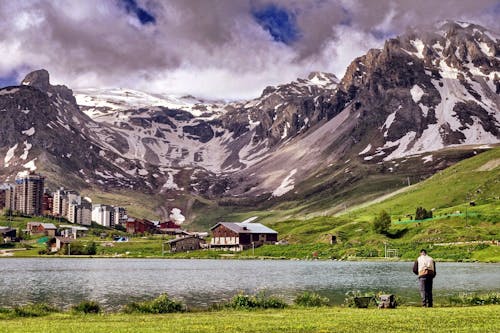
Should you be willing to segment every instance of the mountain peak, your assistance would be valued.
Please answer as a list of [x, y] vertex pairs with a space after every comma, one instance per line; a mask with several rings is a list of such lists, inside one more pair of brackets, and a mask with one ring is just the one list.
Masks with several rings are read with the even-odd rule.
[[310, 81], [318, 85], [323, 86], [335, 84], [335, 85], [339, 83], [338, 79], [335, 75], [331, 73], [315, 71], [310, 73], [307, 78]]
[[22, 80], [21, 85], [27, 85], [32, 86], [44, 92], [47, 92], [50, 86], [49, 79], [49, 73], [48, 71], [44, 69], [40, 69], [40, 70], [33, 71], [26, 75], [26, 77]]

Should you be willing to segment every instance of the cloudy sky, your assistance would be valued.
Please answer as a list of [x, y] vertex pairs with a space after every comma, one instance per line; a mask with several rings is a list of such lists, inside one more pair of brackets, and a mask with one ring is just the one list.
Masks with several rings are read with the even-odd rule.
[[500, 0], [278, 0], [48, 0], [44, 1], [0, 0], [0, 86], [15, 84], [31, 70], [45, 68], [50, 72], [52, 83], [65, 84], [71, 88], [104, 87], [132, 88], [157, 93], [188, 94], [209, 98], [238, 99], [256, 97], [267, 86], [291, 81], [312, 71], [334, 72], [340, 79], [352, 58], [363, 54], [370, 48], [382, 46], [385, 39], [403, 33], [407, 28], [432, 24], [445, 18], [478, 23], [498, 32], [500, 28]]

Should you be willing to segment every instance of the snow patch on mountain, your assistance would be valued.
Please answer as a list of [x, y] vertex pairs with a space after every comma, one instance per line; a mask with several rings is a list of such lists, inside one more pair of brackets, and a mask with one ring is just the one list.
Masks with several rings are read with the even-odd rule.
[[17, 149], [18, 145], [19, 144], [15, 144], [15, 145], [9, 148], [4, 158], [4, 165], [5, 167], [9, 167], [9, 163], [14, 156], [15, 150]]
[[83, 89], [77, 90], [74, 94], [78, 105], [83, 106], [85, 112], [89, 117], [94, 118], [107, 114], [109, 110], [115, 112], [133, 109], [156, 107], [160, 106], [171, 109], [188, 111], [195, 116], [199, 117], [204, 113], [211, 113], [223, 110], [219, 101], [209, 102], [197, 99], [191, 96], [180, 96], [164, 94], [153, 94], [131, 89], [116, 88], [118, 89]]
[[20, 157], [20, 159], [25, 160], [27, 159], [28, 155], [29, 152], [32, 147], [32, 144], [31, 144], [26, 141], [24, 141], [24, 149], [23, 153]]
[[422, 88], [418, 85], [414, 85], [410, 90], [411, 95], [414, 102], [417, 103], [421, 100], [422, 97], [425, 93]]
[[278, 197], [283, 195], [292, 190], [293, 190], [295, 181], [292, 177], [294, 176], [297, 171], [297, 169], [293, 169], [288, 175], [281, 183], [280, 186], [273, 191], [272, 194], [273, 197]]
[[35, 134], [35, 129], [36, 128], [32, 127], [27, 130], [22, 131], [21, 133], [28, 136], [31, 136]]
[[359, 155], [363, 155], [367, 153], [371, 150], [372, 146], [373, 145], [369, 144], [359, 153]]
[[31, 171], [36, 171], [37, 167], [36, 168], [35, 162], [37, 159], [38, 158], [34, 158], [34, 159], [23, 165], [23, 167], [30, 170]]

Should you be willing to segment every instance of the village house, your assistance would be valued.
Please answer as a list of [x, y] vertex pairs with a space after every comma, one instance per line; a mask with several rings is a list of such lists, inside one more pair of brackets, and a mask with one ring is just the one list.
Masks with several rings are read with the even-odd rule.
[[259, 223], [241, 222], [243, 223], [224, 222], [220, 222], [210, 229], [213, 237], [210, 243], [210, 248], [215, 249], [221, 249], [235, 251], [240, 251], [254, 247], [257, 247], [266, 244], [273, 244], [277, 242], [279, 233]]
[[86, 232], [88, 231], [88, 228], [82, 226], [72, 225], [60, 225], [61, 232], [61, 236], [66, 237], [70, 237], [75, 239], [79, 237], [83, 237], [86, 236]]
[[157, 226], [158, 230], [163, 234], [176, 235], [180, 234], [182, 231], [181, 227], [177, 224], [172, 221], [163, 221], [165, 222], [160, 222]]
[[170, 252], [174, 253], [179, 252], [184, 252], [188, 251], [201, 249], [206, 244], [205, 240], [195, 235], [188, 235], [188, 236], [176, 238], [168, 241], [170, 248]]
[[148, 220], [144, 219], [139, 219], [129, 218], [127, 221], [126, 225], [126, 229], [127, 233], [134, 234], [155, 233], [156, 229], [156, 227], [154, 223]]
[[27, 230], [30, 235], [37, 235], [42, 234], [50, 237], [54, 237], [56, 234], [57, 228], [54, 224], [50, 223], [30, 222], [28, 222], [27, 226]]
[[11, 227], [0, 226], [0, 244], [3, 243], [9, 243], [16, 240], [16, 229], [10, 228]]
[[49, 242], [49, 247], [51, 252], [57, 252], [59, 251], [65, 246], [72, 243], [75, 239], [70, 237], [62, 237], [56, 236], [58, 237], [52, 238]]

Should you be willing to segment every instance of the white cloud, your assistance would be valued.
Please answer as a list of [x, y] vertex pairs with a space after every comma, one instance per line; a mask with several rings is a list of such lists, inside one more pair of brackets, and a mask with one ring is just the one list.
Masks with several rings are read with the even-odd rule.
[[410, 25], [434, 22], [443, 18], [458, 18], [491, 24], [494, 29], [500, 25], [487, 10], [497, 2], [490, 0], [464, 1], [443, 0], [439, 2], [428, 0], [414, 1], [299, 1], [277, 0], [273, 2], [295, 14], [301, 37], [295, 44], [287, 45], [273, 41], [269, 33], [256, 23], [251, 14], [253, 8], [271, 3], [267, 0], [215, 1], [184, 0], [180, 1], [137, 1], [140, 5], [150, 11], [156, 17], [156, 24], [140, 25], [137, 18], [126, 14], [116, 1], [87, 0], [83, 1], [59, 0], [55, 1], [41, 0], [37, 1], [0, 1], [0, 48], [2, 52], [0, 59], [0, 76], [5, 76], [20, 68], [47, 69], [54, 83], [67, 85], [71, 88], [104, 87], [126, 87], [149, 91], [199, 95], [203, 97], [234, 99], [258, 96], [266, 86], [287, 82], [316, 70], [333, 72], [340, 78], [349, 63], [372, 47], [380, 47], [383, 41], [372, 36], [373, 30], [401, 33]]

